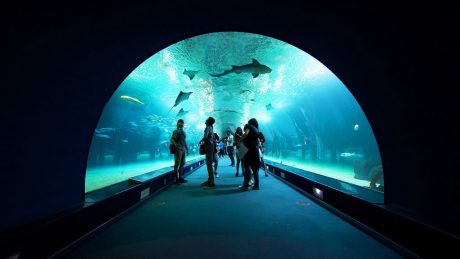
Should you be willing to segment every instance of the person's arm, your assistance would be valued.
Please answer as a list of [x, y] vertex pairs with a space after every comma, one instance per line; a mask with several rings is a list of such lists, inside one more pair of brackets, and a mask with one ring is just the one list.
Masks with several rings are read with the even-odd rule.
[[200, 143], [205, 141], [207, 137], [208, 133], [208, 129], [206, 126], [206, 129], [205, 129], [203, 138], [200, 140]]
[[243, 135], [240, 140], [241, 141], [242, 141], [247, 137], [250, 132], [249, 128], [246, 128]]
[[239, 145], [237, 144], [241, 141], [241, 137], [243, 137], [237, 133], [235, 133], [236, 138], [235, 136], [234, 141], [235, 146]]
[[187, 156], [189, 153], [189, 148], [187, 144], [187, 142], [184, 137], [184, 140], [186, 152]]
[[176, 147], [177, 147], [177, 144], [175, 140], [176, 135], [175, 137], [176, 131], [174, 131], [170, 140], [171, 143]]
[[259, 132], [260, 139], [261, 143], [264, 143], [266, 140], [262, 132]]

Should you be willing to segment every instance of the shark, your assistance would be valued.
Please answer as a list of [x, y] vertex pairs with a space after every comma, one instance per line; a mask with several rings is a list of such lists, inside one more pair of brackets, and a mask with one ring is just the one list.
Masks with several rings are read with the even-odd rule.
[[183, 116], [189, 112], [190, 111], [185, 111], [182, 107], [176, 116]]
[[125, 95], [121, 95], [123, 96], [120, 96], [120, 99], [134, 103], [140, 105], [144, 105], [146, 104], [142, 102], [138, 99], [130, 96]]
[[232, 68], [223, 72], [219, 74], [215, 74], [207, 73], [210, 75], [214, 77], [219, 77], [232, 73], [240, 74], [241, 73], [248, 73], [252, 74], [253, 78], [257, 78], [260, 74], [266, 74], [271, 73], [272, 69], [265, 65], [259, 63], [256, 59], [252, 59], [252, 63], [244, 65], [239, 66], [235, 65], [232, 65]]
[[189, 99], [190, 95], [194, 92], [186, 92], [180, 91], [180, 92], [175, 101], [175, 103], [168, 112], [168, 114], [171, 110], [182, 102]]
[[188, 76], [190, 80], [194, 80], [193, 79], [198, 72], [200, 72], [200, 70], [196, 70], [196, 71], [184, 69], [183, 74]]

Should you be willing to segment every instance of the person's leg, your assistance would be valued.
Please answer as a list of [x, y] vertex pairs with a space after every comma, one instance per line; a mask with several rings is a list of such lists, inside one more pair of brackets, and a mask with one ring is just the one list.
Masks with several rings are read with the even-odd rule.
[[188, 181], [186, 180], [185, 180], [183, 171], [185, 163], [185, 153], [186, 152], [182, 151], [182, 157], [180, 161], [179, 174], [179, 179], [181, 183], [184, 183]]
[[268, 176], [267, 167], [263, 158], [262, 156], [261, 160], [261, 164], [264, 169], [265, 175], [266, 176]]
[[247, 187], [246, 188], [249, 186], [250, 176], [249, 164], [247, 160], [245, 159], [243, 159], [244, 162], [243, 166], [244, 164], [244, 169], [243, 174], [244, 178], [243, 187]]
[[251, 164], [251, 168], [253, 173], [254, 183], [253, 189], [259, 189], [259, 174], [260, 162], [257, 160], [253, 160]]
[[240, 162], [241, 162], [239, 157], [237, 155], [236, 169], [236, 176], [240, 175], [239, 174], [239, 170]]
[[180, 172], [179, 171], [181, 158], [182, 156], [182, 152], [179, 150], [177, 150], [174, 154], [174, 173], [176, 177], [176, 184], [180, 184], [180, 179], [179, 181], [180, 176]]
[[213, 186], [214, 182], [214, 172], [212, 163], [213, 155], [212, 151], [206, 153], [206, 163], [208, 174], [208, 182], [207, 180], [208, 185], [212, 184]]
[[214, 175], [215, 173], [216, 177], [219, 177], [217, 170], [218, 164], [218, 159], [219, 161], [217, 153], [214, 153], [214, 162], [215, 160], [214, 165]]
[[231, 162], [230, 166], [234, 166], [235, 165], [234, 156], [234, 148], [235, 147], [231, 146], [229, 147], [228, 148], [228, 155], [231, 161]]

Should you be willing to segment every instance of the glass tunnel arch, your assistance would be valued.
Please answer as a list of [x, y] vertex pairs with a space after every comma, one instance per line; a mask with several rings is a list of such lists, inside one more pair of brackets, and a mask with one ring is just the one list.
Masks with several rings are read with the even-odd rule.
[[[171, 45], [148, 58], [129, 74], [116, 90], [104, 108], [94, 133], [88, 157], [85, 184], [86, 193], [127, 180], [132, 177], [174, 165], [173, 156], [169, 154], [169, 140], [179, 118], [185, 121], [185, 130], [190, 151], [189, 160], [202, 157], [198, 151], [198, 142], [202, 137], [206, 118], [212, 115], [216, 120], [214, 131], [223, 137], [229, 128], [234, 134], [236, 127], [243, 127], [252, 116], [257, 119], [267, 140], [265, 147], [265, 159], [355, 185], [383, 192], [383, 177], [376, 176], [383, 171], [379, 150], [371, 127], [361, 107], [345, 85], [325, 66], [307, 53], [285, 42], [258, 34], [239, 32], [216, 32], [192, 37]], [[188, 94], [175, 106], [175, 101], [181, 91]]]

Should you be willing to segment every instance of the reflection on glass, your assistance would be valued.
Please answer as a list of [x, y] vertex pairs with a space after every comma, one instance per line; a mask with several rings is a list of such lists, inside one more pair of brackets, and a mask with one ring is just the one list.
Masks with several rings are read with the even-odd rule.
[[252, 117], [257, 118], [266, 139], [264, 156], [267, 162], [273, 161], [368, 188], [383, 191], [383, 170], [377, 144], [371, 128], [360, 106], [342, 82], [326, 67], [307, 53], [287, 43], [268, 37], [255, 34], [235, 32], [223, 32], [202, 35], [181, 41], [157, 53], [138, 66], [121, 84], [105, 107], [95, 132], [89, 154], [86, 178], [86, 193], [127, 179], [131, 177], [173, 165], [173, 157], [169, 153], [169, 140], [179, 118], [184, 119], [190, 153], [187, 160], [200, 157], [197, 145], [202, 136], [205, 119], [210, 115], [216, 119], [215, 130], [220, 136], [225, 136], [228, 129], [234, 134], [236, 127], [242, 127]]

